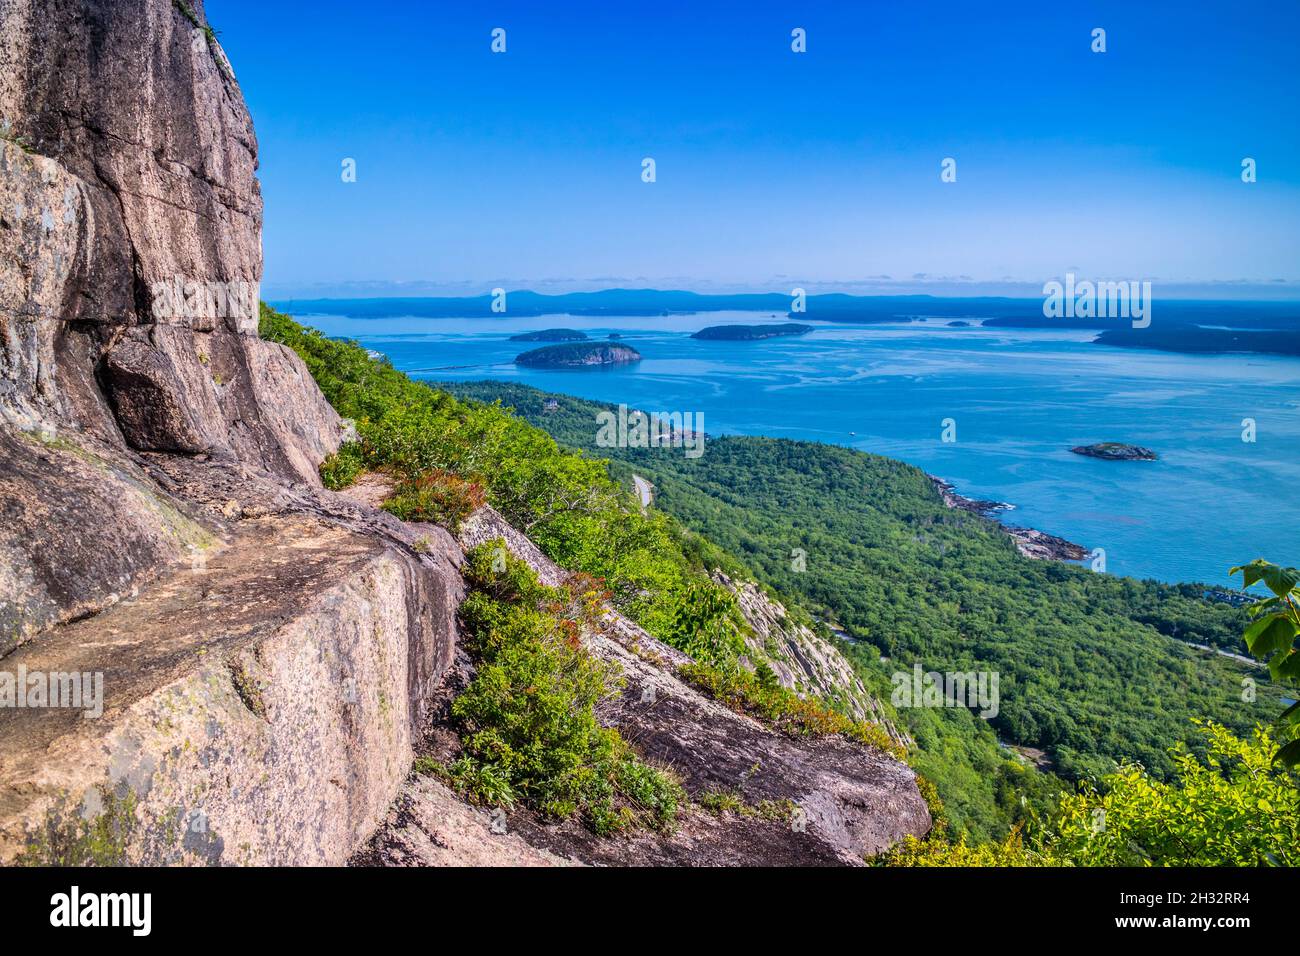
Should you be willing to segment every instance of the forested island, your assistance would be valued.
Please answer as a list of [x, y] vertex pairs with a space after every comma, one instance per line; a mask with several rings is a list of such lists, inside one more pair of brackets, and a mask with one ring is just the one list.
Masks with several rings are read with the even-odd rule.
[[508, 341], [529, 342], [560, 342], [583, 341], [589, 339], [586, 334], [578, 330], [563, 328], [554, 328], [520, 333], [510, 337]]
[[548, 369], [579, 368], [628, 364], [640, 361], [642, 357], [639, 352], [629, 346], [597, 342], [581, 342], [546, 346], [520, 354], [514, 359], [517, 365], [531, 368]]
[[1122, 328], [1105, 330], [1093, 340], [1095, 344], [1132, 348], [1144, 348], [1191, 354], [1250, 353], [1300, 356], [1300, 329], [1236, 329], [1206, 328], [1197, 326], [1170, 328], [1154, 327], [1144, 329]]
[[812, 331], [812, 326], [796, 323], [784, 323], [767, 325], [724, 325], [707, 327], [694, 333], [691, 337], [695, 339], [719, 341], [754, 341], [777, 337], [802, 335]]

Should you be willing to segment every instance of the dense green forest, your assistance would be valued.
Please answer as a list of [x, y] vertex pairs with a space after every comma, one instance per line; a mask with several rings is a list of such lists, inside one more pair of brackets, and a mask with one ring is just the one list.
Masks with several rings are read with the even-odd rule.
[[[439, 385], [469, 399], [506, 404], [568, 446], [608, 456], [616, 476], [628, 481], [633, 471], [655, 483], [655, 506], [736, 557], [765, 583], [846, 632], [854, 641], [847, 650], [874, 691], [889, 700], [890, 675], [920, 662], [927, 671], [998, 671], [1001, 701], [998, 716], [985, 722], [966, 709], [907, 708], [901, 712], [922, 751], [912, 762], [936, 784], [955, 822], [978, 836], [994, 834], [1013, 818], [1020, 791], [1050, 793], [1053, 783], [1013, 762], [1000, 742], [1044, 750], [1063, 778], [1096, 780], [1125, 760], [1140, 762], [1161, 780], [1176, 769], [1168, 748], [1180, 742], [1202, 755], [1205, 741], [1191, 719], [1206, 716], [1243, 735], [1281, 709], [1265, 672], [1186, 645], [1187, 641], [1240, 650], [1246, 612], [1201, 598], [1205, 588], [1112, 577], [1061, 563], [1025, 559], [993, 521], [946, 508], [924, 472], [898, 461], [822, 444], [749, 437], [711, 438], [702, 457], [689, 460], [680, 449], [595, 448], [596, 414], [609, 406], [510, 384], [492, 382]], [[1249, 699], [1247, 678], [1258, 684], [1257, 700]]]

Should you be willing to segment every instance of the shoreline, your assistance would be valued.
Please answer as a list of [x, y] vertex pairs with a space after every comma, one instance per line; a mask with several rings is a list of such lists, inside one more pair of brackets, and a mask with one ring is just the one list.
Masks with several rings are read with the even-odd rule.
[[956, 492], [952, 484], [934, 475], [926, 473], [928, 477], [938, 491], [946, 507], [971, 513], [993, 521], [1013, 540], [1019, 553], [1031, 559], [1077, 562], [1087, 558], [1088, 550], [1081, 545], [1060, 537], [1036, 529], [1005, 524], [997, 516], [1002, 512], [1013, 510], [1015, 506], [1010, 503], [969, 498]]

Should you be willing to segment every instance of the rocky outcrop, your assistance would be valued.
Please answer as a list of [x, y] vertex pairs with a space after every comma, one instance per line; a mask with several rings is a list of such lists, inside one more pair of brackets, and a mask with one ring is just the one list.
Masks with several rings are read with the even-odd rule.
[[740, 609], [752, 632], [746, 636], [752, 660], [764, 662], [771, 666], [782, 686], [802, 696], [814, 696], [839, 706], [854, 719], [881, 723], [896, 741], [905, 745], [911, 742], [890, 720], [879, 700], [869, 692], [849, 662], [837, 648], [807, 625], [793, 620], [784, 605], [768, 596], [756, 582], [737, 582], [721, 571], [715, 571], [712, 576], [715, 582], [729, 589], [736, 595]]
[[1106, 460], [1134, 460], [1153, 461], [1158, 459], [1158, 455], [1153, 451], [1145, 447], [1116, 442], [1103, 442], [1090, 445], [1072, 447], [1070, 451], [1078, 455]]
[[76, 619], [111, 606], [160, 575], [166, 569], [212, 547], [218, 541], [214, 531], [192, 516], [192, 509], [157, 486], [138, 462], [110, 447], [61, 437], [55, 429], [27, 432], [0, 425], [0, 656], [57, 623]]
[[[1060, 537], [1031, 528], [1003, 524], [999, 522], [998, 526], [1014, 543], [1017, 550], [1022, 556], [1037, 560], [1080, 561], [1088, 557], [1089, 551], [1081, 545]], [[957, 493], [953, 485], [933, 475], [928, 475], [930, 480], [938, 491], [946, 507], [969, 512], [996, 521], [998, 513], [1014, 509], [1014, 505], [996, 501], [972, 499]]]
[[85, 862], [90, 846], [82, 826], [116, 802], [131, 818], [102, 864], [339, 864], [378, 824], [408, 770], [423, 721], [422, 707], [450, 660], [457, 592], [448, 588], [455, 572], [431, 573], [446, 554], [417, 557], [391, 543], [306, 516], [279, 516], [243, 521], [224, 548], [91, 619], [57, 630], [4, 659], [7, 673], [93, 675], [102, 682], [102, 713], [86, 720], [90, 700], [75, 708], [13, 708], [0, 721], [0, 861]]
[[[502, 837], [517, 834], [529, 845], [574, 862], [613, 865], [855, 865], [895, 844], [906, 834], [926, 834], [932, 822], [911, 770], [893, 757], [839, 738], [788, 739], [747, 716], [735, 713], [681, 681], [674, 671], [689, 658], [659, 641], [610, 608], [600, 628], [583, 639], [593, 654], [616, 665], [624, 680], [620, 692], [598, 709], [603, 724], [616, 727], [647, 758], [676, 772], [691, 798], [726, 793], [745, 808], [766, 808], [765, 812], [711, 814], [696, 807], [687, 808], [672, 833], [645, 832], [599, 839], [573, 821], [550, 823], [522, 810], [496, 812], [493, 838], [501, 841], [502, 862], [514, 860], [519, 847]], [[429, 820], [428, 806], [445, 800], [445, 793], [416, 776], [408, 784], [383, 827], [355, 862], [410, 865], [415, 858], [430, 863], [460, 852], [447, 833], [430, 848], [420, 820]], [[464, 548], [498, 539], [534, 569], [544, 583], [559, 583], [568, 575], [488, 507], [464, 522], [459, 537]]]
[[439, 866], [496, 866], [525, 867], [574, 865], [575, 861], [534, 846], [517, 833], [510, 830], [504, 816], [468, 805], [441, 783], [430, 777], [417, 775], [412, 777], [390, 809], [382, 825], [367, 844], [350, 862], [355, 866], [416, 867]]
[[946, 507], [969, 512], [987, 518], [995, 518], [1000, 512], [1014, 509], [1014, 505], [1004, 502], [970, 498], [957, 493], [951, 483], [932, 475], [927, 475], [929, 479], [939, 493]]
[[1023, 556], [1038, 560], [1081, 561], [1088, 557], [1089, 553], [1084, 547], [1068, 540], [1036, 529], [1014, 526], [1005, 526], [1005, 531], [1014, 539], [1018, 552]]

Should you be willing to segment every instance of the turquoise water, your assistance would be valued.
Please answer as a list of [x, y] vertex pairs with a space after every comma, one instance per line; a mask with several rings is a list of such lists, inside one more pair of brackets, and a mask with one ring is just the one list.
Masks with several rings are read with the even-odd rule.
[[[1285, 564], [1300, 564], [1300, 359], [1249, 355], [1197, 356], [1096, 346], [1086, 332], [946, 327], [946, 319], [864, 326], [818, 323], [808, 336], [751, 342], [705, 342], [688, 336], [706, 325], [786, 321], [784, 316], [754, 313], [711, 313], [647, 318], [553, 316], [491, 319], [352, 319], [341, 316], [303, 315], [302, 320], [331, 335], [345, 335], [385, 354], [403, 371], [428, 380], [502, 379], [651, 411], [702, 412], [708, 434], [740, 433], [822, 441], [898, 458], [945, 478], [964, 495], [1012, 503], [1006, 522], [1031, 526], [1105, 552], [1107, 572], [1166, 580], [1231, 584], [1226, 568], [1259, 556]], [[506, 341], [515, 332], [550, 327], [578, 328], [597, 338], [615, 331], [645, 356], [636, 366], [570, 372], [520, 369], [512, 357], [536, 345]], [[1070, 446], [1117, 440], [1151, 447], [1162, 457], [1158, 462], [1105, 462], [1070, 454]], [[1242, 442], [1242, 419], [1256, 419], [1257, 442]], [[940, 440], [946, 418], [956, 420], [956, 442]]]

